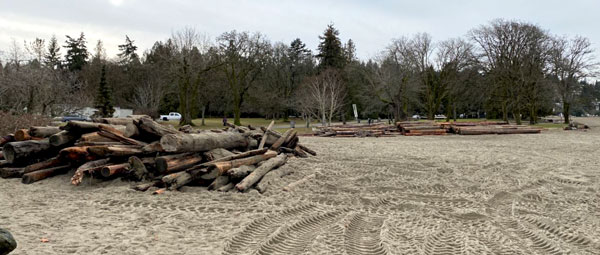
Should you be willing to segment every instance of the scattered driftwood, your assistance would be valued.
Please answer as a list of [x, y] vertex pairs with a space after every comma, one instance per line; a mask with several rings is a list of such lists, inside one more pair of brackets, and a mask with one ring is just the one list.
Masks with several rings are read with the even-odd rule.
[[314, 151], [301, 145], [296, 131], [292, 129], [282, 134], [272, 130], [274, 122], [267, 128], [248, 127], [231, 125], [223, 129], [215, 130], [195, 130], [190, 127], [183, 128], [184, 132], [176, 130], [170, 126], [160, 124], [145, 116], [137, 116], [130, 118], [107, 118], [95, 119], [94, 122], [71, 121], [62, 127], [36, 127], [20, 130], [14, 135], [0, 137], [0, 175], [4, 178], [21, 178], [23, 183], [28, 184], [57, 175], [69, 173], [72, 168], [71, 185], [81, 185], [86, 176], [93, 176], [100, 180], [120, 177], [129, 181], [147, 181], [132, 188], [145, 192], [156, 186], [152, 194], [162, 194], [171, 190], [177, 190], [186, 185], [205, 185], [210, 190], [223, 192], [257, 190], [264, 192], [273, 182], [290, 173], [291, 169], [273, 170], [284, 164], [289, 157], [306, 157], [310, 154], [317, 155]]

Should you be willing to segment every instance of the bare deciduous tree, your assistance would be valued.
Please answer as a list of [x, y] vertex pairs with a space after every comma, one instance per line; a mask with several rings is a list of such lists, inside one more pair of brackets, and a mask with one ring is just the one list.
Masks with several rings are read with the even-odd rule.
[[570, 108], [579, 89], [581, 80], [592, 75], [598, 66], [593, 55], [594, 51], [589, 40], [586, 38], [578, 36], [570, 40], [563, 37], [554, 38], [552, 42], [552, 47], [550, 57], [552, 74], [558, 79], [557, 86], [557, 92], [560, 98], [563, 108], [564, 121], [568, 124], [570, 120], [569, 116], [570, 112]]
[[339, 113], [343, 105], [344, 98], [346, 95], [345, 87], [338, 71], [331, 69], [327, 69], [317, 76], [309, 78], [303, 85], [303, 87], [300, 92], [302, 98], [299, 104], [299, 110], [318, 119], [321, 119], [323, 125], [331, 125], [333, 116]]

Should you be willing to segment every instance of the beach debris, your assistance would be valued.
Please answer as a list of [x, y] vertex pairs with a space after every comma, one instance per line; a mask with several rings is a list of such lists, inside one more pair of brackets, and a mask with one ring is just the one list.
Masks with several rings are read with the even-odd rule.
[[155, 122], [149, 116], [135, 115], [127, 118], [108, 118], [96, 119], [92, 122], [70, 121], [61, 127], [32, 127], [4, 137], [0, 140], [3, 144], [0, 154], [0, 175], [4, 178], [21, 178], [24, 184], [30, 184], [57, 175], [72, 173], [71, 185], [80, 185], [86, 176], [101, 180], [107, 180], [120, 177], [126, 180], [138, 182], [132, 188], [139, 191], [152, 190], [152, 194], [160, 194], [179, 189], [186, 185], [201, 185], [208, 186], [209, 190], [246, 192], [260, 184], [260, 191], [266, 190], [274, 177], [281, 177], [292, 171], [285, 171], [269, 175], [269, 181], [261, 182], [264, 176], [273, 170], [285, 164], [289, 157], [301, 157], [316, 156], [316, 152], [300, 144], [296, 130], [291, 129], [282, 134], [271, 129], [272, 125], [267, 128], [259, 128], [230, 125], [220, 130], [194, 130], [187, 127], [183, 131]]

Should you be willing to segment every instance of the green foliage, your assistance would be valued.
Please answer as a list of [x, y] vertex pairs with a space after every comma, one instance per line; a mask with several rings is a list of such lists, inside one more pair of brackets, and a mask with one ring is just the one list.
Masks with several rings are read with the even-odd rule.
[[87, 49], [85, 37], [83, 31], [78, 38], [73, 38], [67, 35], [66, 45], [63, 47], [67, 48], [67, 52], [65, 56], [65, 63], [67, 67], [70, 71], [81, 71], [87, 63], [89, 57], [89, 53]]
[[126, 39], [124, 44], [118, 45], [119, 51], [121, 52], [116, 55], [120, 58], [121, 65], [122, 64], [129, 64], [133, 62], [139, 62], [139, 57], [137, 53], [136, 52], [138, 48], [138, 47], [134, 45], [134, 41], [132, 40], [126, 35]]
[[339, 31], [334, 28], [333, 24], [329, 24], [325, 30], [323, 35], [318, 37], [321, 41], [318, 47], [319, 52], [317, 56], [320, 60], [319, 65], [320, 70], [324, 70], [328, 68], [334, 68], [339, 69], [343, 68], [346, 63], [346, 59], [342, 45], [339, 36]]
[[106, 66], [102, 66], [101, 74], [100, 79], [100, 83], [98, 88], [98, 92], [96, 96], [95, 102], [95, 106], [98, 110], [97, 115], [104, 117], [112, 117], [115, 110], [113, 106], [112, 99], [112, 92], [110, 87], [106, 81]]

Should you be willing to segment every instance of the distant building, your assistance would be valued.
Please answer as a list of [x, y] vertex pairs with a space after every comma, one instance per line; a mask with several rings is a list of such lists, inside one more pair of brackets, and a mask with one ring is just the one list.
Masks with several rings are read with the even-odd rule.
[[[133, 110], [131, 109], [127, 109], [118, 107], [114, 107], [115, 111], [112, 117], [118, 118], [119, 117], [126, 117], [130, 115], [133, 115]], [[98, 110], [98, 109], [90, 107], [85, 107], [77, 111], [77, 113], [83, 116], [90, 117], [95, 114]]]

